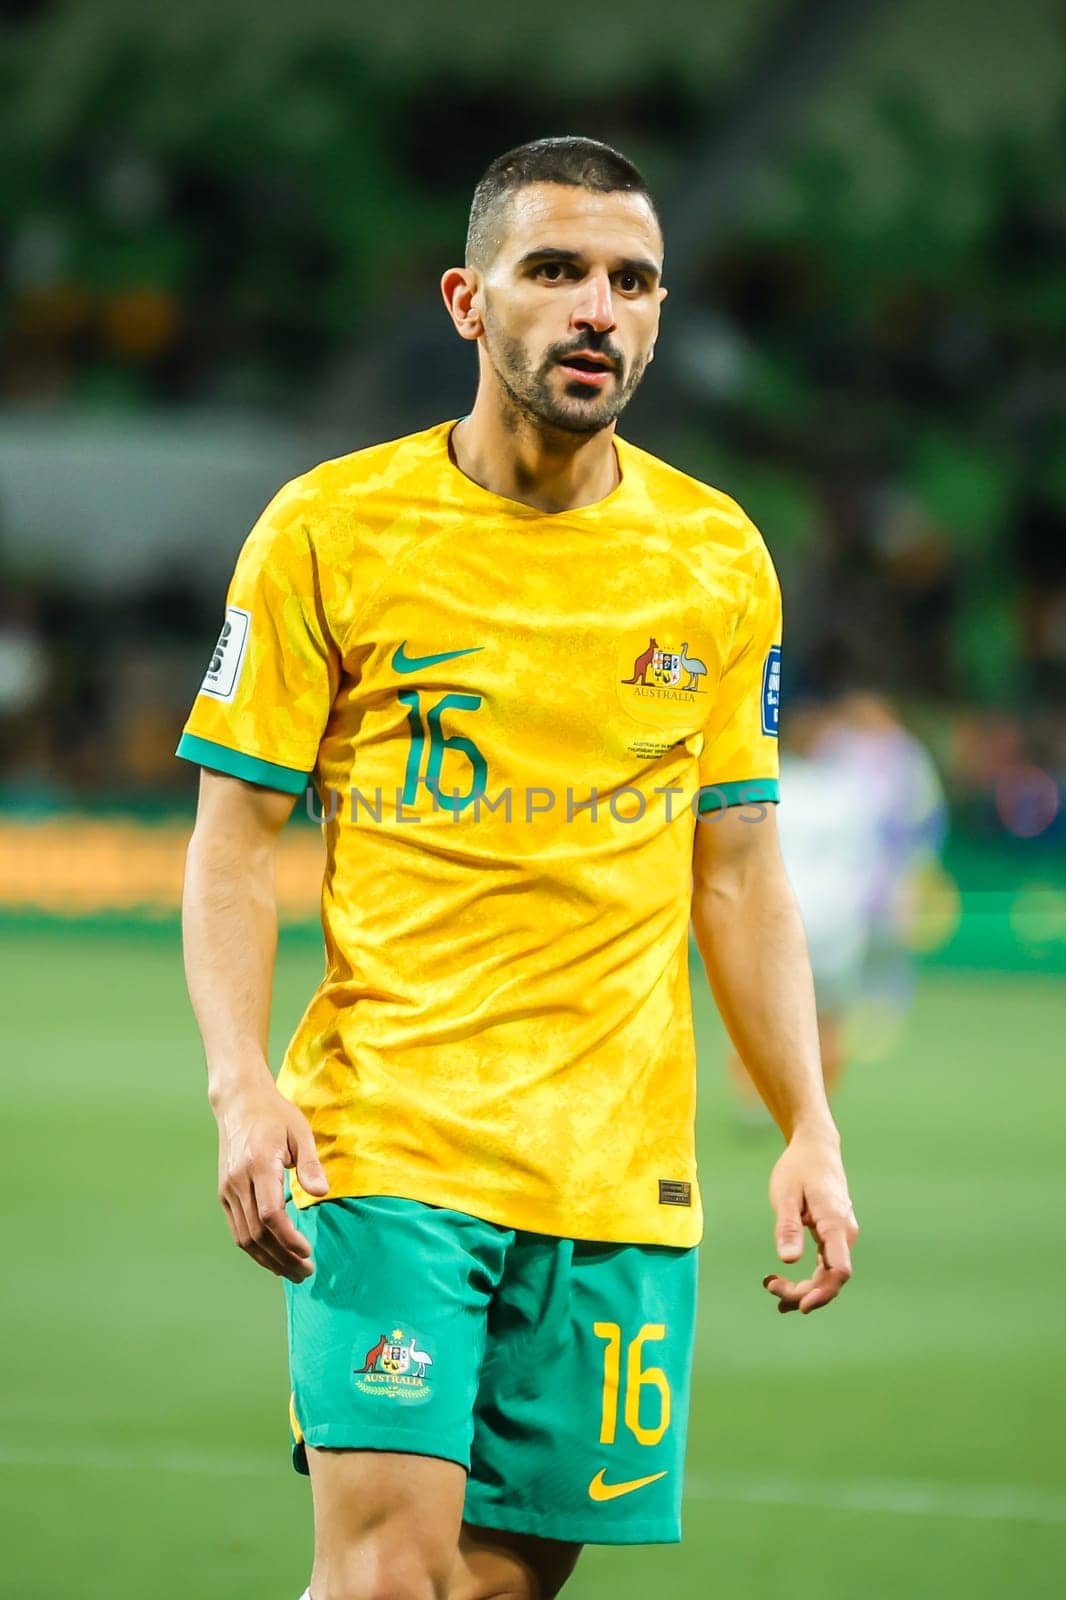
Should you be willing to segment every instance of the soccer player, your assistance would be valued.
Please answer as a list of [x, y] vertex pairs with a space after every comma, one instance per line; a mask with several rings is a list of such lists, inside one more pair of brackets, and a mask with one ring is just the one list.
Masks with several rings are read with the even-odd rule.
[[[534, 1600], [560, 1591], [583, 1545], [678, 1539], [701, 1214], [694, 1153], [695, 1064], [687, 965], [690, 913], [720, 1009], [786, 1140], [770, 1181], [780, 1260], [799, 1262], [808, 1228], [818, 1253], [810, 1275], [764, 1279], [780, 1310], [809, 1312], [832, 1301], [848, 1277], [856, 1224], [821, 1076], [809, 960], [774, 835], [780, 592], [761, 536], [734, 501], [616, 438], [615, 423], [651, 361], [659, 328], [663, 244], [656, 209], [640, 174], [616, 151], [569, 137], [530, 143], [495, 160], [474, 192], [465, 263], [443, 275], [442, 294], [458, 334], [476, 347], [480, 382], [471, 415], [319, 466], [280, 491], [253, 531], [236, 565], [223, 629], [179, 748], [203, 769], [184, 900], [186, 963], [220, 1135], [220, 1197], [237, 1245], [287, 1282], [294, 1463], [311, 1477], [316, 1532], [310, 1600]], [[274, 838], [312, 780], [325, 818], [325, 973], [273, 1083], [266, 1042], [276, 935]]]

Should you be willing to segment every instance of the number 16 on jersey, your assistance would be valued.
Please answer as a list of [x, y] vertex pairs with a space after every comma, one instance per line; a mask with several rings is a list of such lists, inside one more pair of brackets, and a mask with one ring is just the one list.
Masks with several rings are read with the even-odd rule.
[[[419, 690], [399, 691], [398, 698], [406, 708], [411, 740], [406, 766], [402, 798], [405, 805], [415, 805], [419, 781], [429, 789], [440, 807], [458, 813], [487, 790], [487, 761], [472, 739], [460, 734], [445, 735], [440, 719], [447, 710], [476, 711], [482, 704], [482, 696], [448, 692], [427, 710], [424, 721]], [[450, 751], [462, 756], [470, 767], [468, 786], [464, 791], [455, 788], [445, 791], [440, 782], [445, 753]], [[426, 728], [428, 724], [428, 748], [424, 777], [420, 777], [427, 741]]]

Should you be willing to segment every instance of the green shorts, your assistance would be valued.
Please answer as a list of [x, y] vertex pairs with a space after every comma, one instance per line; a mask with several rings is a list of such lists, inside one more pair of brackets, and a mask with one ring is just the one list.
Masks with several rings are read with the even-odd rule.
[[464, 1517], [475, 1525], [568, 1541], [613, 1544], [678, 1541], [695, 1317], [697, 1251], [670, 1247], [587, 1243], [512, 1230], [454, 1211], [394, 1197], [329, 1200], [290, 1214], [312, 1245], [317, 1270], [304, 1284], [286, 1283], [292, 1387], [293, 1460], [306, 1473], [304, 1446], [406, 1452], [446, 1458], [469, 1469]]

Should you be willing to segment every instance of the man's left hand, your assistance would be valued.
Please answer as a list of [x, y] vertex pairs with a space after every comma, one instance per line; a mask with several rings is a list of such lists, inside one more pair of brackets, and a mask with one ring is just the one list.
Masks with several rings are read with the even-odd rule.
[[776, 1242], [779, 1258], [789, 1264], [800, 1260], [805, 1246], [804, 1229], [809, 1230], [817, 1245], [817, 1265], [812, 1276], [795, 1281], [773, 1273], [763, 1279], [764, 1286], [778, 1301], [778, 1312], [800, 1311], [807, 1313], [833, 1301], [852, 1275], [851, 1250], [860, 1230], [851, 1202], [837, 1135], [833, 1129], [815, 1134], [796, 1132], [775, 1166], [770, 1181], [770, 1199], [777, 1217]]

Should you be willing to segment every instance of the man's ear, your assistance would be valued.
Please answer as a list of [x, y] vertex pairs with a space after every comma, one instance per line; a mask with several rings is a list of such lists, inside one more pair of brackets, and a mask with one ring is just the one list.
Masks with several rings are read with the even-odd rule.
[[[647, 364], [651, 364], [654, 359], [657, 340], [657, 334], [656, 338], [652, 341], [647, 360]], [[667, 297], [669, 291], [660, 285], [658, 292], [658, 302], [660, 307]]]
[[477, 269], [465, 267], [454, 267], [445, 272], [441, 281], [441, 290], [446, 307], [460, 337], [471, 341], [479, 338], [485, 329], [477, 303], [480, 298], [480, 277]]

